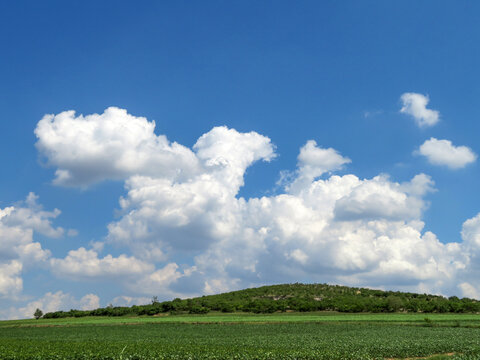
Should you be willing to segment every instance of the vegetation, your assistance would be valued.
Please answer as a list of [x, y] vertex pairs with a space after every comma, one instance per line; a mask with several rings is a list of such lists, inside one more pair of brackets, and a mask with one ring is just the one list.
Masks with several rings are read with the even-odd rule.
[[43, 314], [42, 310], [41, 310], [37, 308], [33, 315], [34, 315], [35, 319], [37, 319], [37, 320], [43, 316]]
[[[371, 359], [425, 357], [434, 354], [450, 354], [449, 359], [480, 359], [480, 315], [444, 314], [432, 314], [427, 317], [421, 314], [316, 314], [316, 321], [312, 321], [313, 315], [301, 314], [278, 313], [261, 315], [241, 314], [193, 315], [123, 318], [133, 323], [139, 321], [134, 325], [115, 323], [121, 319], [117, 317], [93, 318], [48, 319], [0, 322], [0, 358], [9, 360], [40, 359], [241, 359]], [[82, 322], [95, 320], [96, 324]], [[141, 323], [148, 320], [158, 323]], [[185, 323], [184, 319], [189, 319], [190, 323]]]
[[480, 327], [480, 314], [444, 313], [432, 313], [427, 315], [420, 313], [348, 313], [326, 312], [291, 312], [267, 314], [258, 314], [237, 312], [233, 313], [210, 312], [209, 314], [198, 315], [192, 314], [181, 314], [172, 316], [165, 314], [154, 316], [93, 317], [95, 316], [71, 318], [73, 317], [42, 319], [38, 321], [33, 319], [0, 321], [0, 328], [7, 327], [55, 326], [74, 325], [118, 325], [180, 323], [189, 324], [209, 324], [262, 323], [289, 323], [310, 322], [333, 323], [347, 322], [352, 323], [375, 323], [405, 325], [417, 325], [426, 326], [425, 318], [429, 319], [435, 327], [439, 326], [444, 327]]
[[352, 313], [363, 312], [379, 313], [394, 312], [429, 313], [475, 313], [480, 311], [480, 302], [476, 300], [467, 298], [460, 299], [454, 296], [449, 298], [434, 295], [387, 291], [322, 284], [292, 284], [267, 286], [242, 290], [221, 294], [182, 300], [178, 298], [171, 301], [158, 302], [156, 296], [149, 305], [136, 305], [129, 307], [116, 307], [110, 306], [89, 311], [74, 310], [51, 312], [44, 315], [46, 319], [69, 317], [143, 315], [156, 315], [164, 313], [180, 314], [178, 313], [204, 314], [210, 311], [217, 311], [227, 313], [234, 312], [267, 313], [294, 311], [302, 312], [323, 311], [332, 311]]

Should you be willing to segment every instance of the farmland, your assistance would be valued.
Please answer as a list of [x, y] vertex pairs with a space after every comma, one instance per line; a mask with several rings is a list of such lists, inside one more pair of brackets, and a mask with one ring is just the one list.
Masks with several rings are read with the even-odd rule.
[[480, 359], [480, 315], [470, 314], [346, 314], [318, 312], [319, 313], [231, 314], [212, 313], [205, 315], [175, 315], [152, 317], [94, 317], [8, 321], [0, 322], [0, 358], [5, 359], [374, 359], [420, 357], [446, 353], [450, 359]]

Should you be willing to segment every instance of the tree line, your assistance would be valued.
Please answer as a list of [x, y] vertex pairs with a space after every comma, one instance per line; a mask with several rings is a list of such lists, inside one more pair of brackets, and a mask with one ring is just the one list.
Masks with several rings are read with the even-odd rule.
[[109, 306], [92, 310], [81, 310], [59, 311], [46, 313], [42, 318], [52, 318], [97, 316], [154, 315], [169, 313], [174, 314], [186, 313], [195, 314], [205, 314], [211, 311], [226, 312], [270, 313], [291, 311], [306, 312], [316, 311], [363, 312], [379, 313], [383, 312], [460, 313], [469, 313], [480, 312], [480, 302], [474, 299], [453, 297], [446, 297], [435, 295], [386, 291], [322, 284], [288, 284], [261, 287], [189, 299], [181, 299], [177, 298], [171, 301], [159, 302], [155, 296], [151, 303], [146, 305], [136, 305], [128, 307]]

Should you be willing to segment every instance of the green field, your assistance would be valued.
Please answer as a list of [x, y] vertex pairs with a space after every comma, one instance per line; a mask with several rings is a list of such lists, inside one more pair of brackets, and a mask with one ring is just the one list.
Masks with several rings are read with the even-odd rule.
[[152, 317], [117, 317], [99, 318], [95, 317], [9, 321], [0, 321], [0, 359], [374, 359], [419, 357], [437, 354], [449, 354], [449, 359], [480, 359], [480, 315], [464, 314], [384, 314], [287, 313], [262, 315], [241, 314], [175, 315]]

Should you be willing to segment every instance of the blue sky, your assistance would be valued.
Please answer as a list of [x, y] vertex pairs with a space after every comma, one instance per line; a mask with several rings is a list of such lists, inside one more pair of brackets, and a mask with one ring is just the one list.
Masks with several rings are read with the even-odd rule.
[[321, 282], [479, 297], [480, 204], [478, 155], [479, 111], [474, 102], [479, 98], [478, 75], [480, 28], [476, 17], [480, 5], [469, 1], [328, 1], [160, 2], [84, 1], [80, 3], [20, 1], [0, 4], [0, 161], [2, 165], [0, 193], [0, 317], [29, 317], [37, 307], [49, 310], [147, 302], [153, 295], [166, 299], [282, 282]]

